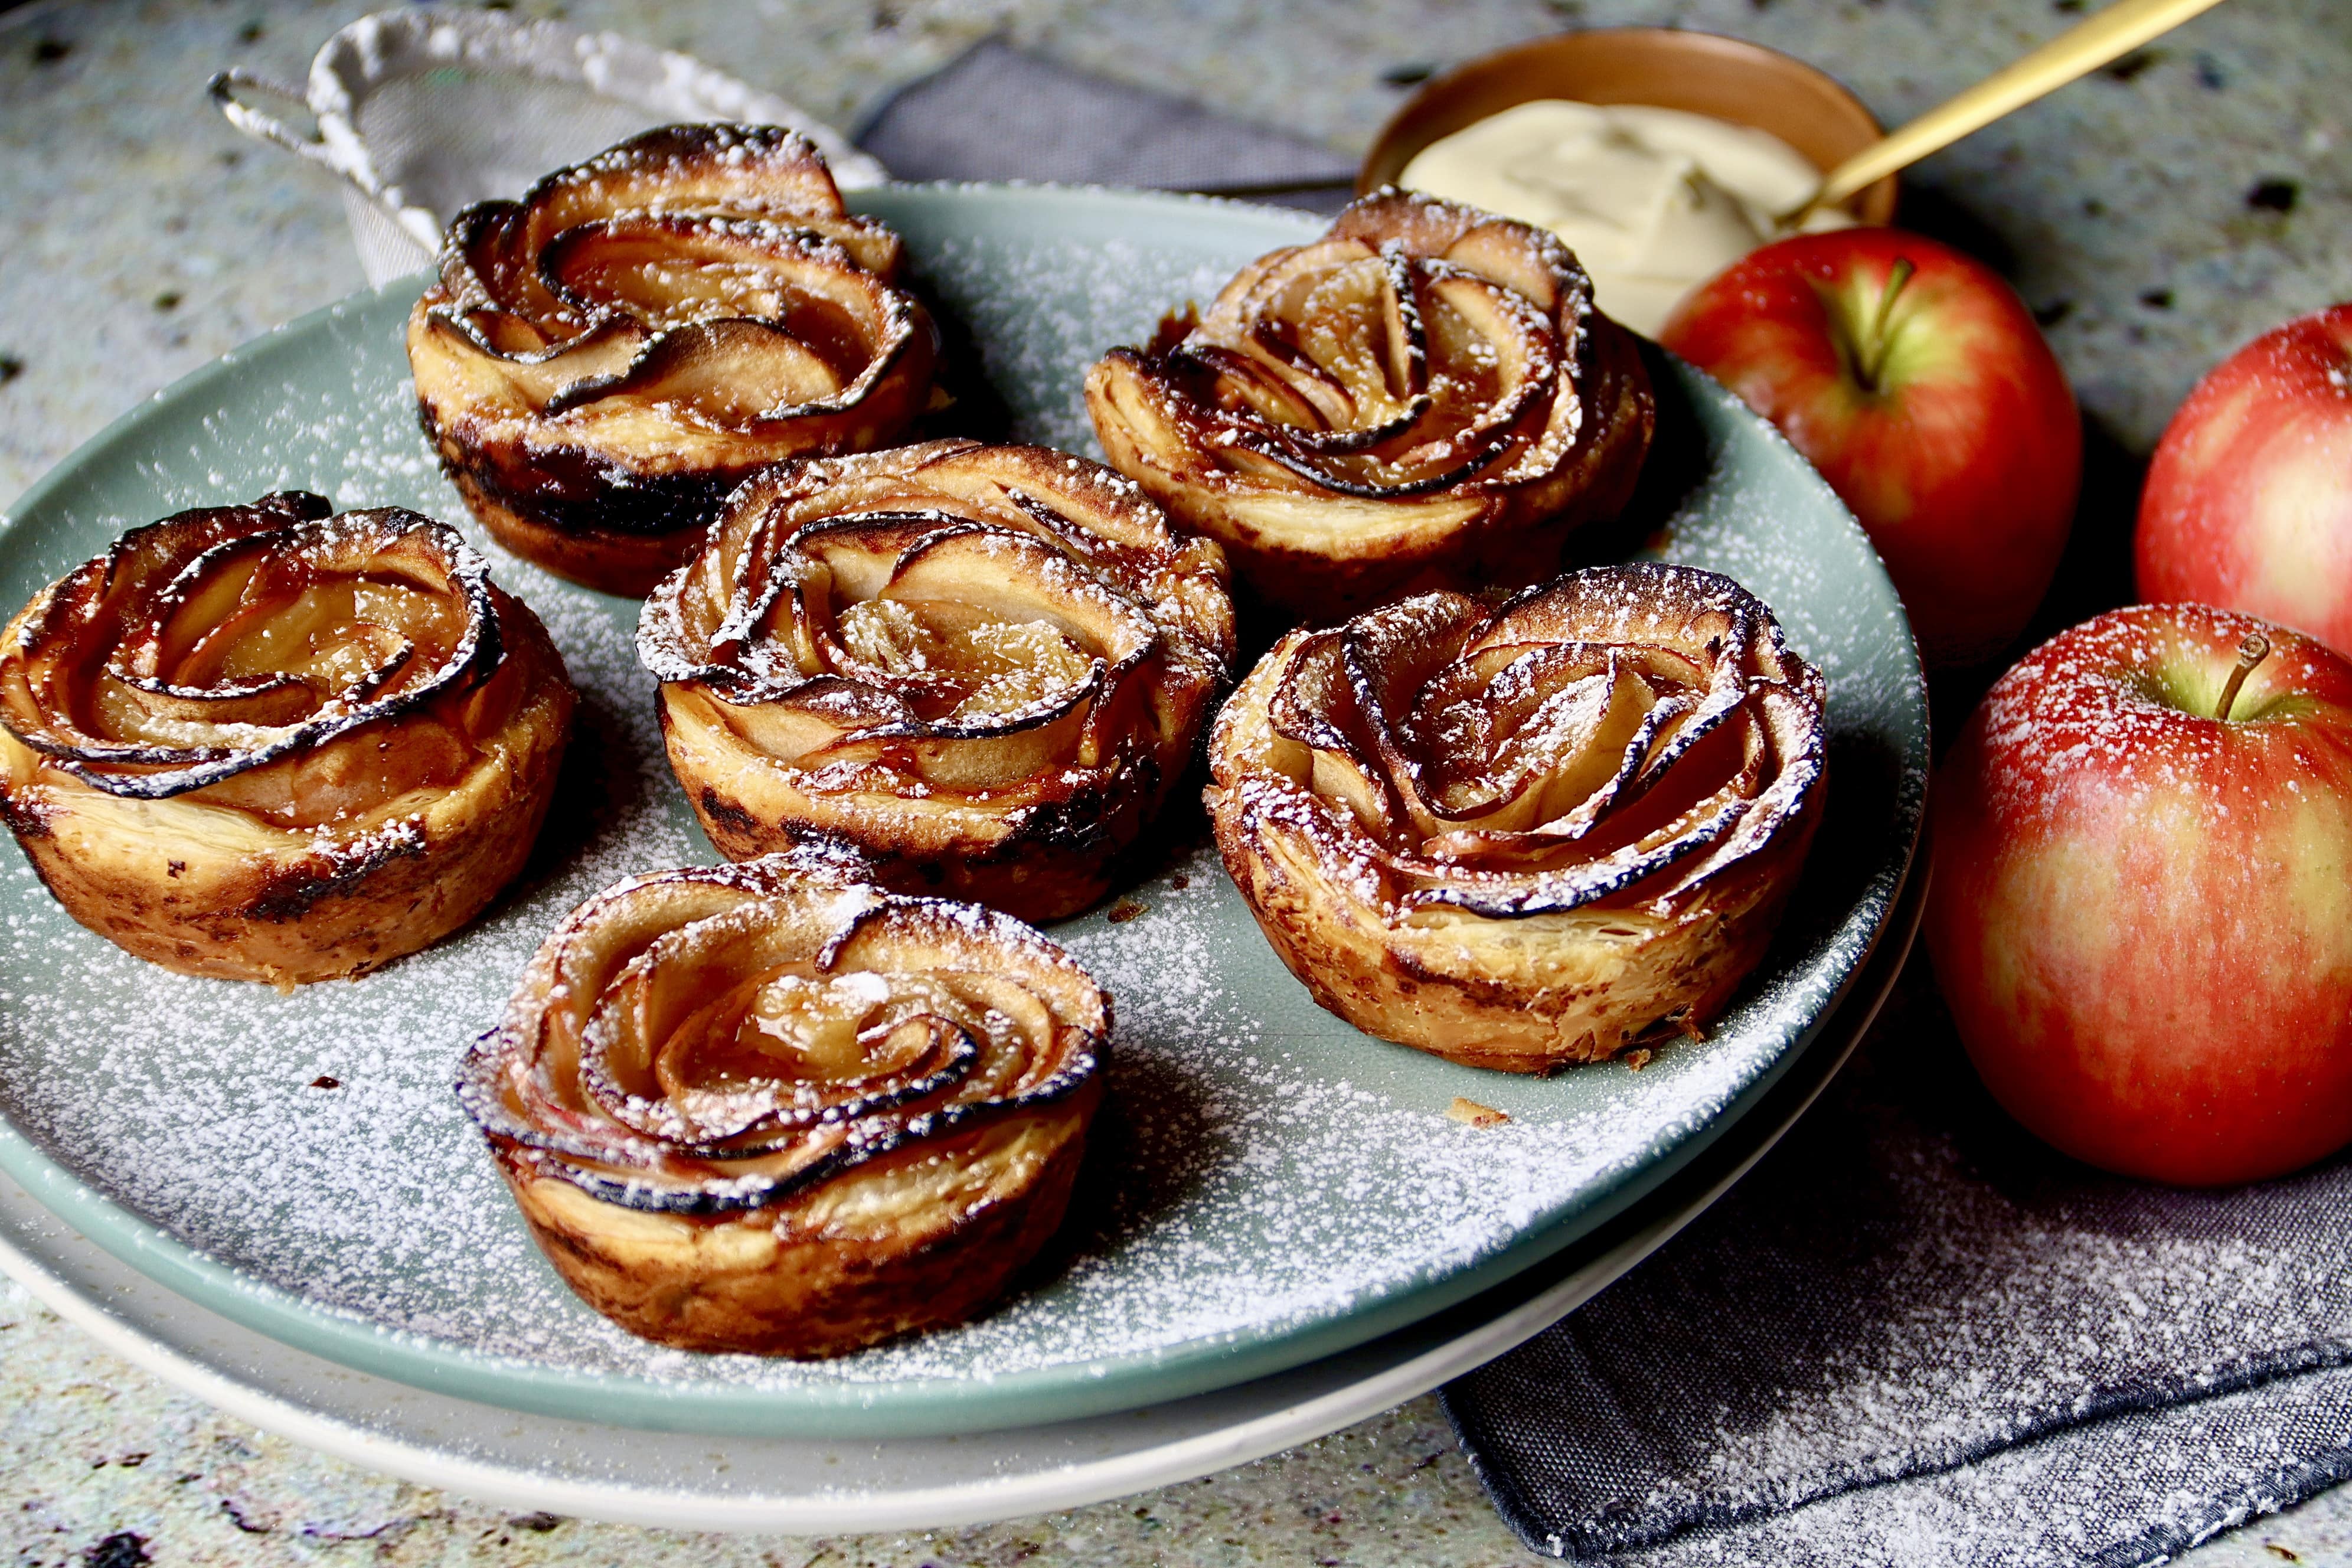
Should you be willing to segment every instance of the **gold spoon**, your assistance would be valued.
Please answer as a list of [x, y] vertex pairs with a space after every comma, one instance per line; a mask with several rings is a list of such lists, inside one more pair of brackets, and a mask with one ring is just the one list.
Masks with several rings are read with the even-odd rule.
[[1986, 79], [1891, 132], [1832, 170], [1809, 202], [1779, 220], [1781, 230], [1796, 229], [1816, 208], [1841, 204], [1868, 186], [1969, 134], [1995, 120], [2109, 62], [2217, 5], [2221, 0], [2119, 0]]

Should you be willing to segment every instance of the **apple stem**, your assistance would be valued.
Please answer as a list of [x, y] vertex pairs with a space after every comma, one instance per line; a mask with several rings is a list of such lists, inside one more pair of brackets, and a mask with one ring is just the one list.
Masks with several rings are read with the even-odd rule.
[[2228, 679], [2218, 703], [2216, 718], [2223, 722], [2229, 720], [2235, 701], [2246, 679], [2273, 651], [2268, 639], [2262, 632], [2249, 632], [2240, 644], [2238, 663]]
[[1866, 386], [1875, 391], [1890, 346], [1887, 330], [1895, 302], [1916, 273], [1915, 264], [1908, 258], [1898, 258], [1891, 268], [1878, 302], [1866, 340], [1864, 361], [1860, 368], [1860, 378]]

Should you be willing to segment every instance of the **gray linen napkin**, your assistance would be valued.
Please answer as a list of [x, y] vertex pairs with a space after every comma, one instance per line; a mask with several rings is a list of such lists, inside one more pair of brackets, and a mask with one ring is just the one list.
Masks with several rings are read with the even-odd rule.
[[2149, 1563], [2352, 1474], [2352, 1161], [2243, 1188], [2190, 1193], [2106, 1177], [2045, 1150], [2009, 1121], [1973, 1079], [1923, 961], [1915, 959], [1901, 996], [1814, 1111], [1736, 1189], [1652, 1258], [1549, 1332], [1447, 1387], [1444, 1403], [1497, 1509], [1533, 1548], [1567, 1558], [1653, 1568], [1751, 1561], [1790, 1565]]
[[[1756, 1172], [1659, 1254], [1549, 1332], [1446, 1389], [1444, 1399], [1475, 1467], [1506, 1520], [1538, 1552], [1635, 1568], [1762, 1563], [1802, 1568], [2145, 1564], [2352, 1475], [2352, 1163], [2228, 1193], [2186, 1194], [2102, 1177], [2043, 1150], [2006, 1121], [1976, 1084], [1917, 960], [1871, 1039], [1815, 1110]], [[858, 140], [902, 178], [1025, 178], [1231, 190], [1345, 177], [1350, 163], [1328, 150], [1085, 76], [991, 42], [890, 99]], [[1301, 198], [1328, 211], [1345, 199], [1336, 187]]]
[[1357, 161], [1293, 136], [1235, 122], [1183, 101], [1093, 77], [988, 40], [938, 72], [902, 88], [874, 111], [855, 139], [904, 180], [1024, 180], [1134, 185], [1247, 196], [1330, 212], [1344, 205]]

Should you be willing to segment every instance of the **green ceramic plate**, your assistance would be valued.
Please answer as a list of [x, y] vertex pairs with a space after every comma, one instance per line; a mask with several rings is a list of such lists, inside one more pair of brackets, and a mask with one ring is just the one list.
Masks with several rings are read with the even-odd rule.
[[[1642, 1073], [1610, 1065], [1534, 1081], [1460, 1068], [1369, 1039], [1318, 1009], [1273, 956], [1211, 854], [1196, 849], [1131, 893], [1147, 912], [1113, 926], [1097, 913], [1056, 929], [1118, 999], [1111, 1106], [1064, 1247], [1024, 1292], [980, 1322], [819, 1365], [695, 1355], [637, 1342], [573, 1300], [536, 1252], [447, 1086], [464, 1042], [492, 1022], [528, 953], [563, 910], [623, 874], [712, 859], [661, 759], [649, 681], [630, 651], [637, 605], [566, 585], [485, 545], [502, 580], [544, 617], [586, 697], [561, 802], [525, 879], [474, 927], [374, 976], [297, 993], [179, 977], [142, 964], [68, 921], [13, 849], [0, 962], [0, 1165], [86, 1237], [165, 1285], [251, 1329], [367, 1372], [520, 1410], [689, 1432], [853, 1436], [977, 1432], [1141, 1406], [1243, 1381], [1337, 1351], [1438, 1310], [1543, 1258], [1654, 1187], [1757, 1100], [1842, 995], [1895, 903], [1917, 834], [1928, 750], [1923, 686], [1905, 618], [1871, 548], [1832, 494], [1787, 445], [1709, 381], [1656, 356], [1665, 422], [1637, 521], [1596, 550], [1642, 548], [1734, 574], [1769, 602], [1830, 682], [1832, 799], [1801, 891], [1766, 968], [1709, 1042], [1666, 1050]], [[413, 284], [352, 300], [240, 350], [129, 415], [29, 492], [0, 539], [0, 603], [12, 606], [135, 522], [292, 484], [352, 506], [403, 503], [454, 521], [465, 516], [416, 433], [398, 332]], [[1314, 222], [1266, 209], [1099, 190], [891, 188], [858, 199], [905, 234], [927, 289], [969, 332], [1017, 435], [1091, 452], [1078, 387], [1084, 365], [1265, 249], [1315, 233]], [[1506, 1110], [1507, 1125], [1474, 1131], [1442, 1114], [1456, 1094]]]

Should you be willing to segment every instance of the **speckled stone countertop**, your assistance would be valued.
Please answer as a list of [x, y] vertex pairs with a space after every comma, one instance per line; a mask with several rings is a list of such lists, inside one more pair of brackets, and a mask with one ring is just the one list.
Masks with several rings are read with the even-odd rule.
[[[688, 1564], [1476, 1563], [1533, 1563], [1487, 1508], [1432, 1400], [1422, 1399], [1318, 1443], [1193, 1483], [1058, 1516], [923, 1536], [793, 1541], [688, 1536], [500, 1512], [352, 1468], [231, 1420], [111, 1358], [10, 1286], [0, 1284], [0, 1550], [13, 1564], [537, 1563]], [[2138, 464], [2187, 386], [2231, 347], [2283, 319], [2352, 293], [2352, 24], [2342, 0], [2240, 0], [1929, 162], [1914, 174], [1908, 218], [2001, 264], [2040, 315], [2079, 391], [2093, 435], [2080, 540], [2111, 553], [2137, 489]], [[245, 340], [362, 286], [338, 197], [325, 178], [236, 136], [202, 104], [205, 77], [231, 62], [299, 82], [316, 46], [370, 0], [37, 0], [0, 13], [0, 507], [144, 395]], [[1849, 83], [1890, 124], [1918, 111], [2053, 33], [2097, 0], [580, 0], [520, 7], [698, 53], [846, 127], [889, 89], [993, 34], [1108, 77], [1146, 83], [1353, 151], [1428, 68], [1564, 26], [1668, 22], [1750, 37], [1819, 62]], [[2352, 1488], [2212, 1543], [2189, 1559], [2205, 1568], [2296, 1561], [2352, 1566]]]

